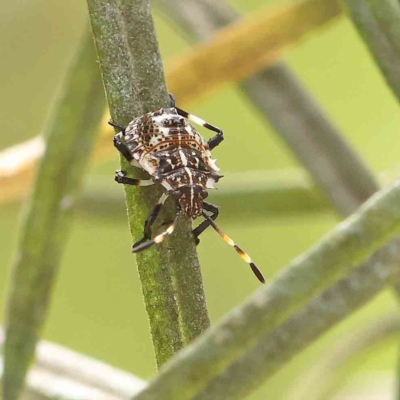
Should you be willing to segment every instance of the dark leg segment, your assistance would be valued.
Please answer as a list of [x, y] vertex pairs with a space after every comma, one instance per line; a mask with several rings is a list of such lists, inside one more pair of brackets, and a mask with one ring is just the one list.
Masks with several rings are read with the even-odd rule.
[[133, 157], [129, 150], [126, 146], [120, 139], [120, 133], [119, 133], [114, 136], [113, 141], [115, 147], [124, 157], [128, 162], [131, 162], [133, 158]]
[[121, 137], [125, 135], [125, 128], [117, 124], [111, 120], [107, 123], [115, 128], [120, 129], [121, 132], [118, 133], [114, 136], [113, 141], [115, 148], [123, 155], [125, 159], [130, 163], [133, 158], [133, 157], [126, 145], [121, 141]]
[[123, 171], [117, 170], [115, 174], [115, 180], [117, 183], [130, 185], [137, 186], [146, 186], [153, 185], [154, 183], [151, 179], [147, 180], [142, 180], [131, 178], [126, 177], [126, 173]]
[[147, 241], [151, 239], [151, 228], [154, 223], [156, 220], [159, 214], [163, 204], [164, 204], [168, 196], [169, 195], [163, 194], [149, 215], [146, 220], [144, 226], [144, 237], [135, 243], [132, 247], [133, 252], [135, 252], [135, 250], [138, 246]]
[[180, 215], [180, 211], [178, 210], [176, 214], [175, 218], [172, 224], [168, 226], [168, 228], [163, 232], [156, 236], [155, 238], [144, 243], [141, 241], [133, 245], [132, 250], [133, 254], [144, 250], [150, 247], [155, 244], [161, 243], [168, 235], [172, 234], [175, 228], [178, 221]]
[[220, 144], [224, 139], [222, 131], [213, 137], [209, 139], [207, 143], [208, 143], [209, 149], [212, 150]]
[[242, 250], [236, 243], [217, 226], [212, 218], [203, 210], [202, 214], [204, 217], [218, 234], [219, 234], [226, 243], [233, 247], [238, 254], [251, 268], [253, 272], [257, 278], [261, 283], [265, 283], [265, 280], [261, 272], [257, 267], [252, 261], [249, 255]]
[[224, 139], [223, 132], [221, 129], [210, 124], [200, 118], [189, 113], [177, 107], [175, 107], [179, 115], [180, 115], [196, 123], [197, 124], [217, 133], [215, 136], [210, 139], [209, 139], [208, 143], [210, 150], [211, 150], [220, 144]]
[[125, 132], [125, 129], [127, 128], [125, 128], [111, 120], [110, 121], [109, 119], [108, 124], [114, 127], [115, 128], [119, 129], [123, 134], [124, 136]]
[[[194, 236], [195, 242], [197, 246], [200, 242], [199, 236], [212, 224], [206, 219], [197, 227], [191, 232]], [[203, 209], [212, 213], [213, 214], [209, 217], [214, 221], [215, 221], [219, 214], [219, 207], [211, 203], [204, 201], [203, 202]]]

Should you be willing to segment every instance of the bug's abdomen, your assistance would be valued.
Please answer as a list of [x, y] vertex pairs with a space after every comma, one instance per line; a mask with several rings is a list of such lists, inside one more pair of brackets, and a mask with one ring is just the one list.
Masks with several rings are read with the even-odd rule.
[[173, 191], [184, 186], [191, 186], [195, 185], [200, 186], [205, 189], [207, 189], [207, 184], [209, 181], [211, 174], [210, 172], [202, 171], [195, 169], [187, 167], [183, 167], [176, 170], [172, 172], [164, 174], [159, 176], [161, 183], [168, 191]]
[[192, 150], [185, 148], [178, 148], [171, 151], [159, 152], [152, 155], [157, 158], [158, 162], [158, 174], [166, 174], [174, 171], [178, 169], [186, 167], [202, 171], [210, 171], [210, 167], [205, 163], [200, 152], [198, 151]]

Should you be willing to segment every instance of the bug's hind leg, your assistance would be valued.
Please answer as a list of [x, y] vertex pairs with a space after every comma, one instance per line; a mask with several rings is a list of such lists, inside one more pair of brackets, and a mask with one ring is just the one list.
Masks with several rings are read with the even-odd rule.
[[158, 216], [163, 205], [168, 197], [168, 195], [167, 194], [163, 194], [147, 218], [144, 225], [144, 234], [143, 238], [138, 241], [133, 245], [132, 250], [134, 252], [136, 252], [136, 248], [146, 241], [151, 239], [151, 228]]
[[180, 214], [180, 210], [178, 210], [176, 214], [175, 218], [172, 224], [168, 226], [168, 228], [164, 231], [155, 237], [155, 238], [144, 243], [141, 241], [138, 242], [133, 245], [132, 252], [135, 253], [142, 251], [150, 247], [155, 244], [161, 243], [168, 235], [172, 234], [177, 224]]
[[[212, 224], [206, 219], [198, 226], [192, 231], [194, 238], [197, 246], [200, 242], [199, 236]], [[204, 201], [203, 202], [203, 209], [212, 213], [210, 217], [214, 222], [217, 218], [219, 214], [219, 207], [211, 203]]]
[[239, 255], [251, 268], [253, 272], [257, 278], [261, 283], [265, 283], [265, 280], [261, 272], [253, 262], [249, 255], [242, 250], [236, 243], [217, 226], [212, 218], [203, 210], [202, 213], [203, 217], [208, 221], [210, 226], [212, 226], [215, 231], [220, 235], [225, 242], [234, 248], [234, 249]]

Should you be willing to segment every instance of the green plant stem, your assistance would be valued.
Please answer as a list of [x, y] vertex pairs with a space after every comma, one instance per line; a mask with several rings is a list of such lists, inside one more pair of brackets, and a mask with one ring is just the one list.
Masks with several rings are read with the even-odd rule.
[[[150, 111], [170, 106], [160, 57], [148, 0], [113, 0], [106, 3], [100, 0], [88, 0], [91, 22], [99, 57], [108, 101], [112, 118], [116, 123], [125, 126], [134, 118]], [[157, 365], [160, 366], [187, 342], [207, 328], [209, 323], [199, 265], [191, 232], [191, 222], [182, 219], [173, 235], [159, 246], [155, 246], [137, 255], [137, 263], [155, 350]], [[129, 224], [133, 241], [139, 240], [143, 234], [143, 223], [162, 193], [161, 188], [140, 188], [125, 186], [125, 193]], [[166, 205], [163, 217], [172, 218], [174, 211], [174, 204], [170, 200]], [[123, 159], [121, 165], [123, 170], [130, 170], [127, 162]], [[144, 173], [131, 171], [138, 176], [143, 177]]]
[[397, 238], [381, 249], [366, 263], [352, 271], [343, 279], [333, 285], [295, 313], [278, 327], [271, 332], [263, 336], [253, 348], [247, 351], [245, 356], [233, 363], [201, 393], [192, 400], [212, 400], [222, 396], [227, 400], [238, 400], [244, 398], [272, 376], [290, 360], [316, 340], [327, 331], [374, 298], [379, 292], [400, 279], [400, 238]]
[[60, 100], [54, 111], [52, 121], [48, 127], [46, 150], [40, 165], [32, 197], [29, 203], [23, 226], [16, 260], [13, 266], [6, 306], [6, 336], [4, 352], [4, 379], [2, 383], [4, 400], [15, 400], [20, 392], [30, 363], [34, 354], [34, 350], [48, 311], [51, 295], [71, 225], [71, 218], [75, 202], [79, 192], [84, 172], [105, 104], [98, 67], [95, 62], [95, 55], [90, 35], [86, 34], [81, 47], [69, 71]]
[[[292, 151], [295, 156], [307, 170], [330, 202], [344, 215], [348, 215], [355, 211], [359, 205], [379, 189], [379, 185], [365, 164], [347, 142], [338, 130], [288, 67], [281, 61], [262, 70], [239, 83], [239, 87], [251, 103], [272, 126], [278, 135]], [[195, 35], [199, 41], [209, 39], [212, 33], [236, 20], [239, 16], [232, 7], [222, 1], [216, 2], [212, 0], [157, 0], [156, 2], [165, 15], [181, 28], [185, 28], [185, 33], [192, 39]], [[327, 0], [326, 3], [332, 3], [332, 0]]]
[[[160, 373], [145, 390], [134, 398], [138, 400], [163, 399], [180, 400], [192, 398], [231, 364], [237, 360], [255, 345], [264, 336], [270, 333], [296, 311], [318, 294], [325, 290], [338, 279], [351, 271], [361, 262], [372, 255], [379, 247], [399, 233], [400, 229], [400, 180], [377, 193], [354, 214], [340, 224], [311, 249], [288, 265], [272, 283], [255, 294], [247, 301], [232, 312], [211, 330], [207, 332], [193, 345], [179, 353]], [[400, 272], [400, 267], [394, 267], [396, 272]]]
[[337, 389], [341, 386], [341, 381], [343, 368], [362, 354], [378, 344], [382, 344], [400, 334], [400, 314], [394, 313], [386, 313], [375, 317], [364, 326], [356, 331], [352, 331], [344, 336], [337, 339], [331, 348], [326, 349], [318, 359], [313, 361], [312, 365], [301, 374], [297, 384], [287, 397], [287, 400], [300, 400], [304, 399], [313, 400], [325, 400], [333, 398]]
[[[84, 355], [48, 341], [41, 340], [36, 346], [35, 359], [31, 366], [30, 372], [26, 379], [25, 389], [20, 398], [24, 400], [57, 400], [61, 399], [68, 400], [77, 399], [77, 392], [80, 399], [126, 399], [143, 389], [147, 383], [134, 375], [106, 364], [98, 360]], [[0, 326], [0, 353], [3, 353], [3, 332]], [[0, 354], [0, 363], [3, 364], [3, 358]], [[2, 371], [0, 371], [0, 381], [2, 377]]]
[[[345, 6], [346, 12], [352, 20], [358, 32], [364, 41], [388, 85], [399, 102], [400, 100], [400, 75], [399, 71], [400, 59], [400, 5], [398, 0], [342, 0]], [[400, 373], [399, 371], [397, 394], [395, 398], [400, 399]], [[400, 295], [400, 287], [398, 283], [395, 287], [398, 298]], [[398, 369], [400, 371], [400, 358]]]
[[[347, 215], [375, 191], [379, 187], [372, 175], [353, 151], [343, 140], [335, 128], [323, 114], [315, 103], [301, 86], [297, 79], [283, 63], [279, 63], [247, 79], [242, 85], [244, 92], [263, 113], [275, 128], [320, 185], [340, 213]], [[235, 18], [235, 13], [221, 2], [217, 5], [209, 0], [202, 0], [190, 5], [196, 8], [195, 17], [191, 15], [187, 2], [175, 0], [179, 7], [175, 8], [171, 14], [172, 19], [180, 18], [179, 25], [196, 32], [202, 39], [208, 36], [211, 31]], [[262, 380], [264, 368], [272, 363], [271, 354], [267, 355], [259, 345], [250, 355], [262, 359], [261, 365], [253, 366], [251, 357], [229, 370], [206, 390], [204, 398], [218, 398], [250, 391], [246, 388], [248, 378], [246, 371], [259, 371], [254, 374], [255, 382]], [[290, 318], [292, 331], [285, 332], [284, 326], [277, 330], [278, 337], [292, 336], [290, 332], [295, 332], [307, 342], [307, 328], [314, 327], [313, 320], [297, 318], [308, 310], [307, 306]], [[281, 348], [278, 341], [269, 336], [264, 342], [264, 348]], [[314, 318], [319, 321], [330, 318], [320, 309], [319, 315]], [[379, 254], [385, 260], [385, 254], [383, 249]], [[320, 158], [312, 155], [316, 153], [324, 155]], [[332, 290], [336, 292], [340, 289], [333, 285]], [[385, 250], [392, 251], [394, 246], [389, 246]], [[366, 267], [372, 269], [373, 265], [369, 262]], [[340, 287], [345, 288], [347, 279]], [[323, 298], [318, 297], [316, 301], [322, 302]], [[354, 281], [349, 281], [348, 284], [356, 285]], [[379, 280], [374, 284], [382, 284]], [[165, 4], [163, 0], [158, 1]]]
[[376, 63], [380, 69], [389, 86], [400, 102], [400, 76], [399, 72], [400, 58], [400, 8], [398, 0], [342, 0], [345, 5], [345, 9], [365, 43], [369, 49]]

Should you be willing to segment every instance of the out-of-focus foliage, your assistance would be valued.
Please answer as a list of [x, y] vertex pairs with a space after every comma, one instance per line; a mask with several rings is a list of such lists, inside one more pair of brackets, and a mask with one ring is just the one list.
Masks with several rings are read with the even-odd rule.
[[[121, 203], [115, 208], [102, 208], [92, 199], [92, 213], [81, 211], [75, 218], [73, 233], [68, 244], [45, 333], [45, 337], [143, 376], [154, 374], [153, 355], [137, 272], [132, 268], [131, 241], [127, 230], [122, 192]], [[398, 162], [398, 151], [400, 147], [398, 106], [349, 21], [342, 19], [289, 51], [284, 57], [343, 131], [350, 142], [376, 172], [392, 169]], [[85, 2], [78, 0], [65, 3], [55, 3], [42, 0], [4, 3], [0, 33], [4, 40], [0, 42], [2, 89], [0, 109], [3, 131], [0, 140], [1, 149], [39, 134], [87, 17]], [[227, 140], [214, 152], [223, 173], [234, 171], [270, 170], [298, 166], [247, 102], [232, 87], [227, 87], [205, 103], [193, 105], [189, 111], [224, 129]], [[240, 218], [221, 209], [220, 225], [245, 248], [268, 276], [315, 241], [336, 222], [332, 213], [311, 213], [274, 217], [269, 213], [264, 216]], [[225, 247], [213, 231], [205, 234], [199, 249], [209, 309], [213, 322], [257, 288], [257, 283], [229, 248]], [[394, 299], [385, 294], [341, 325], [290, 364], [250, 399], [282, 398], [303, 369], [345, 332], [351, 331], [363, 321], [384, 310], [397, 308]], [[2, 287], [0, 300], [4, 299], [7, 269], [14, 254], [20, 204], [9, 204], [0, 208], [0, 259], [4, 267], [0, 270]], [[376, 375], [377, 371], [389, 375], [393, 374], [397, 347], [394, 343], [383, 347], [352, 365], [343, 381], [343, 387], [358, 374]], [[189, 47], [161, 18], [155, 18], [163, 59], [180, 54]], [[87, 181], [101, 179], [107, 191], [118, 191], [113, 181], [113, 172], [119, 165], [116, 151], [114, 160], [101, 167], [93, 168]], [[244, 2], [237, 0], [235, 4], [243, 13], [253, 11], [265, 3], [261, 0]], [[235, 208], [245, 215], [252, 202], [243, 199]], [[224, 191], [224, 181], [220, 180], [219, 190]]]

